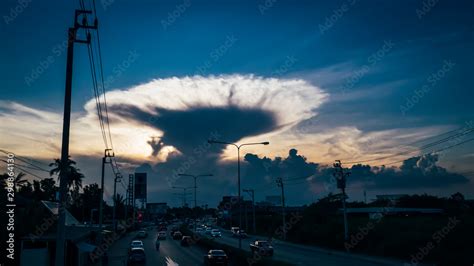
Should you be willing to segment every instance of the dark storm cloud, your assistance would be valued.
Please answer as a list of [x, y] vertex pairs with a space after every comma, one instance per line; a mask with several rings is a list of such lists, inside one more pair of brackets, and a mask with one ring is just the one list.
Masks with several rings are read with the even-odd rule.
[[301, 178], [310, 176], [316, 173], [318, 166], [316, 163], [308, 162], [306, 157], [299, 155], [297, 149], [290, 149], [287, 158], [276, 157], [272, 159], [266, 157], [260, 158], [254, 154], [246, 154], [244, 158], [247, 163], [246, 168], [246, 175], [250, 178], [257, 178], [262, 176], [266, 176], [288, 178]]
[[[438, 155], [434, 154], [413, 157], [405, 160], [399, 168], [391, 167], [373, 167], [369, 165], [354, 165], [348, 170], [352, 173], [348, 178], [348, 185], [358, 183], [367, 188], [392, 189], [442, 188], [448, 186], [468, 183], [469, 179], [465, 176], [449, 172], [444, 168], [437, 165], [438, 159]], [[319, 177], [326, 177], [332, 175], [332, 168], [327, 168], [320, 171]]]
[[[391, 189], [430, 188], [440, 188], [453, 185], [469, 183], [469, 179], [465, 176], [449, 172], [444, 168], [437, 165], [438, 157], [436, 154], [431, 154], [409, 158], [403, 162], [400, 168], [390, 167], [373, 167], [369, 165], [354, 165], [347, 170], [352, 173], [348, 178], [348, 186], [358, 184], [366, 188]], [[246, 167], [246, 175], [256, 179], [266, 177], [270, 177], [273, 179], [277, 177], [290, 178], [300, 178], [309, 177], [311, 182], [321, 184], [326, 183], [333, 177], [333, 168], [329, 167], [322, 167], [315, 163], [307, 161], [305, 157], [297, 154], [297, 150], [292, 149], [289, 153], [288, 157], [284, 159], [279, 157], [272, 159], [265, 157], [261, 158], [252, 154], [246, 154], [245, 159], [248, 164]]]
[[[211, 174], [215, 176], [198, 179], [198, 205], [208, 204], [213, 207], [225, 195], [237, 195], [237, 165], [235, 161], [219, 161], [220, 151], [212, 151], [202, 150], [200, 154], [193, 152], [187, 155], [176, 153], [169, 156], [166, 162], [161, 162], [154, 164], [139, 164], [135, 161], [129, 161], [125, 158], [120, 159], [121, 165], [140, 165], [132, 168], [121, 168], [124, 173], [143, 172], [148, 173], [148, 202], [155, 202], [166, 201], [175, 206], [179, 206], [182, 202], [175, 193], [182, 193], [180, 189], [173, 189], [173, 186], [190, 187], [194, 186], [192, 178], [180, 177], [179, 173], [198, 174]], [[330, 192], [335, 192], [336, 187], [330, 185], [333, 171], [332, 167], [325, 167], [309, 161], [295, 149], [291, 149], [286, 157], [260, 157], [254, 154], [245, 154], [242, 159], [242, 166], [241, 184], [242, 188], [252, 188], [256, 190], [256, 201], [263, 200], [266, 195], [280, 195], [281, 191], [274, 182], [277, 177], [294, 180], [285, 182], [285, 193], [287, 202], [290, 206], [304, 204], [310, 202], [316, 194], [308, 188], [310, 184], [326, 188], [318, 196], [324, 196]], [[470, 182], [467, 177], [449, 172], [444, 168], [437, 165], [438, 159], [437, 155], [426, 155], [410, 158], [404, 161], [400, 168], [390, 167], [373, 167], [369, 165], [355, 165], [348, 169], [351, 173], [348, 179], [348, 187], [361, 189], [389, 189], [397, 193], [405, 190], [449, 187], [455, 185], [462, 185]], [[72, 158], [77, 161], [79, 167], [86, 176], [84, 183], [100, 182], [100, 176], [94, 175], [100, 167], [100, 158], [81, 156], [77, 156]], [[106, 173], [106, 188], [111, 188], [113, 184], [112, 172], [107, 166]], [[108, 199], [113, 190], [109, 189], [105, 192]], [[193, 203], [193, 197], [189, 197], [188, 203]], [[118, 193], [124, 193], [119, 186]]]
[[210, 138], [211, 134], [216, 134], [222, 139], [231, 142], [235, 142], [244, 137], [256, 135], [269, 132], [278, 128], [277, 121], [275, 115], [271, 112], [255, 108], [245, 108], [232, 106], [224, 107], [200, 107], [190, 108], [186, 110], [169, 110], [161, 108], [154, 108], [153, 112], [157, 114], [150, 113], [131, 105], [117, 105], [110, 108], [117, 114], [126, 119], [150, 126], [152, 126], [164, 132], [163, 136], [160, 143], [155, 142], [149, 143], [156, 152], [164, 145], [171, 145], [177, 148], [181, 152], [185, 154], [190, 154], [200, 144]]

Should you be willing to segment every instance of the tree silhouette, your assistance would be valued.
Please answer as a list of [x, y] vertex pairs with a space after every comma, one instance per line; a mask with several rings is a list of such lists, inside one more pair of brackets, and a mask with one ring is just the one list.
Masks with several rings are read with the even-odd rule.
[[[70, 159], [68, 159], [67, 168], [67, 184], [68, 190], [78, 191], [82, 186], [82, 178], [83, 180], [84, 176], [81, 172], [80, 174], [80, 169], [79, 169], [75, 167], [76, 163], [76, 162]], [[50, 176], [57, 175], [59, 176], [61, 174], [62, 164], [60, 159], [54, 159], [54, 162], [49, 164], [50, 167], [54, 167], [54, 168], [50, 170]]]
[[[29, 181], [23, 178], [27, 175], [20, 171], [14, 179], [13, 182], [17, 190], [21, 187], [25, 185], [29, 184]], [[5, 187], [7, 182], [7, 180], [9, 177], [10, 176], [6, 173], [0, 175], [0, 181], [2, 186]]]

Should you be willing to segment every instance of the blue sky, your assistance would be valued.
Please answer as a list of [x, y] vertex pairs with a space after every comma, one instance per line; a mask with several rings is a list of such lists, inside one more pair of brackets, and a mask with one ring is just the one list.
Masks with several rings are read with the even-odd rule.
[[[305, 102], [309, 110], [301, 110], [301, 114], [307, 114], [312, 107], [314, 113], [312, 117], [300, 116], [293, 128], [304, 127], [311, 140], [293, 144], [286, 142], [264, 155], [260, 148], [253, 152], [270, 157], [285, 156], [290, 148], [313, 141], [317, 143], [333, 129], [341, 128], [357, 130], [364, 135], [391, 132], [383, 140], [419, 131], [418, 139], [464, 126], [474, 119], [472, 103], [472, 69], [474, 41], [474, 3], [470, 1], [435, 1], [432, 7], [424, 7], [429, 1], [275, 1], [104, 1], [96, 0], [104, 65], [104, 76], [112, 79], [107, 89], [126, 91], [141, 84], [150, 84], [156, 79], [169, 79], [175, 77], [181, 80], [198, 74], [204, 77], [227, 75], [251, 75], [263, 78], [300, 79], [322, 90], [314, 102]], [[66, 38], [67, 28], [72, 25], [74, 9], [79, 7], [79, 1], [26, 1], [26, 7], [18, 7], [20, 2], [9, 0], [0, 4], [2, 19], [0, 26], [3, 35], [8, 36], [1, 44], [0, 78], [2, 82], [0, 100], [16, 103], [53, 114], [61, 114], [64, 91], [65, 50], [57, 50]], [[76, 45], [74, 62], [73, 110], [77, 116], [88, 114], [86, 105], [91, 99], [91, 80], [85, 46]], [[458, 148], [444, 159], [445, 167], [465, 170], [472, 157], [472, 143]], [[300, 152], [313, 161], [327, 161], [330, 153], [315, 153], [308, 148], [299, 148]], [[45, 68], [37, 78], [32, 78], [35, 69]], [[413, 97], [423, 88], [427, 90], [414, 102]], [[116, 70], [128, 63], [118, 75]], [[414, 104], [403, 111], [410, 101]], [[288, 85], [281, 85], [281, 90], [286, 90]], [[42, 68], [48, 58], [52, 61]], [[152, 83], [163, 87], [166, 83]]]

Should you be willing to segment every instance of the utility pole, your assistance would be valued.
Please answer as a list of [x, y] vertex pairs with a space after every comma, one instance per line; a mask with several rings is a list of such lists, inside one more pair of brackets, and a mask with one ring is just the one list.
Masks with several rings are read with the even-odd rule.
[[252, 198], [253, 214], [253, 233], [256, 234], [256, 223], [255, 206], [255, 199], [254, 195], [255, 193], [254, 189], [243, 189], [243, 191], [248, 193], [250, 194]]
[[[65, 262], [65, 249], [66, 245], [65, 240], [65, 209], [66, 203], [67, 185], [69, 176], [69, 145], [70, 125], [71, 105], [72, 85], [73, 69], [74, 47], [74, 43], [79, 43], [90, 44], [90, 34], [87, 34], [87, 40], [82, 40], [76, 39], [76, 34], [79, 29], [97, 29], [97, 19], [93, 26], [88, 26], [86, 14], [91, 14], [91, 11], [81, 10], [76, 10], [75, 12], [74, 27], [68, 28], [68, 41], [66, 69], [65, 92], [64, 104], [63, 123], [61, 157], [61, 161], [59, 177], [60, 183], [59, 191], [58, 214], [56, 241], [56, 249], [55, 266], [63, 266]], [[83, 15], [82, 23], [78, 22], [78, 16]]]
[[101, 192], [99, 210], [99, 245], [101, 244], [102, 238], [103, 218], [103, 205], [104, 185], [105, 165], [107, 162], [108, 164], [107, 159], [108, 158], [114, 157], [114, 154], [111, 149], [105, 149], [104, 153], [104, 157], [102, 159], [102, 163], [101, 182]]
[[333, 176], [336, 178], [337, 183], [337, 187], [341, 189], [342, 193], [343, 216], [344, 222], [344, 237], [346, 242], [349, 239], [348, 232], [347, 209], [346, 211], [346, 195], [345, 191], [346, 185], [346, 177], [350, 175], [350, 172], [348, 172], [344, 173], [344, 169], [342, 168], [342, 164], [340, 160], [335, 160], [335, 163], [333, 164], [334, 170]]
[[283, 229], [283, 240], [286, 240], [286, 225], [285, 208], [285, 204], [284, 189], [284, 185], [283, 180], [282, 178], [278, 178], [276, 182], [277, 184], [281, 189], [282, 197], [281, 195], [282, 211]]
[[116, 215], [116, 201], [117, 203], [116, 194], [116, 186], [117, 182], [121, 180], [122, 177], [120, 173], [116, 173], [116, 177], [114, 179], [114, 184], [113, 201], [113, 224], [114, 232], [118, 231], [117, 230]]

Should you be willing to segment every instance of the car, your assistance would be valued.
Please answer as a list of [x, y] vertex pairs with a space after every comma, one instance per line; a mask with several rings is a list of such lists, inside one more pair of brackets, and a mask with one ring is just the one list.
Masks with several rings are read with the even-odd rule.
[[146, 256], [145, 252], [143, 248], [132, 248], [129, 254], [128, 258], [127, 265], [132, 265], [143, 264], [143, 266], [146, 262]]
[[222, 237], [222, 236], [221, 232], [217, 229], [212, 229], [211, 232], [211, 236], [214, 237]]
[[145, 238], [149, 235], [148, 234], [146, 231], [142, 230], [138, 232], [137, 237], [138, 238]]
[[252, 252], [253, 253], [257, 253], [262, 256], [273, 256], [274, 250], [269, 241], [257, 240], [255, 242], [250, 244], [250, 248]]
[[166, 235], [167, 235], [166, 231], [161, 231], [159, 232], [158, 233], [157, 238], [160, 240], [164, 240], [166, 239]]
[[203, 231], [203, 228], [199, 227], [197, 228], [196, 228], [195, 232], [201, 234], [199, 233], [203, 233], [204, 229]]
[[142, 241], [140, 240], [133, 240], [130, 244], [130, 249], [137, 248], [143, 248], [144, 246]]
[[192, 238], [189, 236], [183, 236], [180, 243], [182, 247], [183, 246], [189, 246], [191, 244]]
[[248, 237], [247, 233], [243, 230], [236, 230], [238, 231], [234, 232], [232, 236], [238, 238], [246, 238]]
[[183, 235], [182, 234], [180, 231], [177, 231], [173, 233], [173, 238], [174, 240], [178, 240], [182, 238]]
[[241, 229], [238, 227], [231, 227], [231, 231], [233, 234], [237, 232], [237, 231]]
[[206, 227], [205, 232], [206, 235], [211, 235], [212, 229], [211, 227]]
[[179, 230], [180, 229], [176, 226], [174, 226], [172, 227], [170, 233], [171, 231], [171, 235], [175, 234], [173, 233], [175, 232]]
[[204, 256], [204, 264], [207, 265], [228, 265], [228, 258], [226, 254], [223, 250], [209, 250], [208, 254]]

